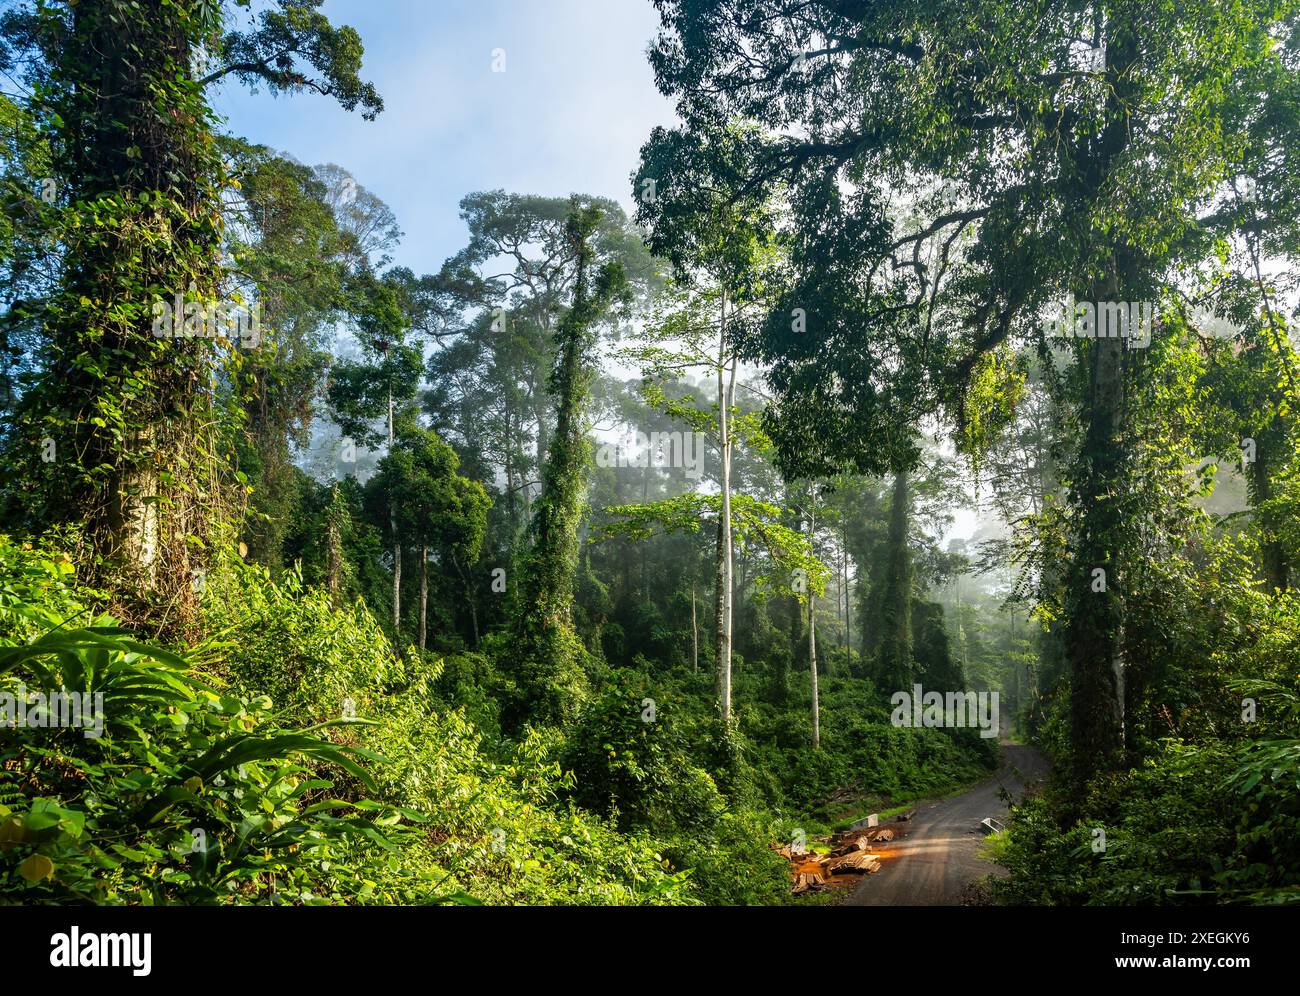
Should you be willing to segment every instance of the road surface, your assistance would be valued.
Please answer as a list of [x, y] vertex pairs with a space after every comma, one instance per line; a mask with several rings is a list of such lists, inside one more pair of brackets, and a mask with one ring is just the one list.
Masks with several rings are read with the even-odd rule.
[[887, 823], [906, 834], [878, 852], [883, 856], [881, 871], [866, 876], [844, 905], [888, 906], [925, 905], [960, 905], [968, 884], [995, 871], [997, 867], [977, 856], [983, 837], [978, 822], [987, 817], [1004, 818], [1007, 810], [997, 793], [1004, 786], [1017, 802], [1022, 797], [1025, 787], [1040, 781], [1047, 771], [1047, 763], [1037, 748], [1004, 742], [1001, 767], [993, 777], [959, 796], [917, 805], [915, 818], [905, 823]]

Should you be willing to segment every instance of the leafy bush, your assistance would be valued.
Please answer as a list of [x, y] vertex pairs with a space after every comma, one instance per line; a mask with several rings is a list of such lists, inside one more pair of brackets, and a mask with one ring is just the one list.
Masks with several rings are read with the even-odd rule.
[[611, 816], [621, 828], [652, 828], [666, 834], [707, 831], [717, 823], [725, 804], [710, 774], [693, 762], [687, 743], [678, 730], [671, 701], [654, 699], [647, 677], [636, 672], [619, 671], [583, 709], [565, 741], [559, 762], [577, 776], [572, 797], [585, 808]]
[[561, 763], [574, 776], [568, 795], [585, 808], [605, 814], [629, 831], [650, 830], [667, 839], [664, 854], [674, 867], [689, 872], [693, 893], [709, 905], [779, 904], [791, 901], [788, 865], [767, 847], [775, 833], [764, 818], [733, 801], [732, 807], [720, 791], [711, 770], [734, 779], [734, 759], [728, 745], [734, 746], [715, 719], [689, 721], [682, 699], [652, 682], [643, 672], [614, 671], [566, 733], [559, 754]]
[[764, 801], [770, 808], [794, 810], [825, 818], [831, 815], [825, 808], [826, 800], [838, 790], [855, 790], [863, 796], [909, 798], [946, 791], [958, 784], [986, 776], [997, 765], [996, 740], [979, 738], [977, 731], [893, 727], [889, 722], [889, 711], [879, 700], [870, 682], [857, 679], [828, 679], [821, 720], [821, 750], [811, 750], [810, 703], [795, 695], [786, 709], [759, 702], [741, 712], [741, 728]]
[[258, 689], [276, 689], [304, 721], [315, 722], [338, 716], [345, 705], [374, 724], [334, 728], [332, 737], [382, 755], [387, 763], [372, 772], [382, 800], [429, 815], [421, 847], [409, 858], [438, 883], [438, 896], [471, 896], [484, 902], [633, 904], [690, 902], [685, 876], [671, 872], [664, 863], [661, 843], [644, 834], [623, 835], [600, 819], [574, 809], [566, 797], [570, 783], [538, 737], [513, 747], [500, 739], [494, 727], [490, 753], [469, 714], [496, 716], [489, 691], [509, 688], [490, 666], [490, 656], [458, 655], [447, 669], [441, 661], [410, 649], [402, 660], [393, 655], [375, 622], [361, 603], [335, 609], [324, 590], [304, 586], [294, 573], [274, 583], [263, 569], [233, 559], [206, 591], [210, 625], [224, 649], [225, 667], [232, 679]]
[[1060, 824], [1061, 800], [1050, 794], [1030, 801], [1015, 811], [1000, 858], [1013, 875], [994, 884], [1000, 901], [1016, 904], [1077, 905], [1176, 905], [1214, 902], [1289, 903], [1300, 901], [1300, 741], [1279, 739], [1235, 749], [1221, 742], [1191, 747], [1170, 739], [1161, 756], [1130, 772], [1094, 779], [1081, 808], [1085, 815], [1064, 827]]
[[[332, 798], [323, 771], [340, 768], [364, 784], [370, 781], [358, 761], [375, 755], [282, 727], [267, 698], [221, 693], [177, 655], [136, 642], [104, 615], [77, 629], [50, 629], [34, 639], [21, 639], [51, 608], [83, 617], [62, 559], [15, 547], [0, 537], [0, 563], [5, 564], [5, 630], [0, 635], [0, 693], [29, 719], [39, 717], [26, 702], [29, 693], [82, 695], [104, 729], [49, 725], [60, 718], [47, 715], [39, 726], [20, 723], [5, 732], [0, 767], [0, 877], [6, 895], [23, 902], [235, 903], [274, 900], [322, 903], [372, 895], [392, 902], [405, 894], [395, 889], [378, 895], [364, 868], [378, 850], [397, 851], [392, 839], [409, 831], [395, 826], [419, 818], [370, 801]], [[55, 597], [38, 608], [24, 601], [39, 590]]]
[[1233, 848], [1232, 793], [1223, 785], [1232, 760], [1223, 749], [1189, 749], [1170, 742], [1166, 757], [1137, 771], [1095, 779], [1082, 808], [1087, 817], [1062, 828], [1053, 796], [1032, 799], [1014, 811], [1001, 854], [1013, 877], [993, 883], [998, 900], [1017, 904], [1084, 905], [1156, 905], [1207, 901], [1201, 891], [1213, 888], [1213, 877]]
[[744, 811], [728, 811], [722, 815], [707, 834], [677, 836], [668, 843], [665, 853], [674, 866], [690, 870], [690, 881], [695, 894], [707, 905], [782, 905], [792, 902], [789, 863], [767, 846], [768, 842], [779, 838], [773, 827], [755, 813]]
[[[207, 580], [205, 609], [218, 630], [186, 658], [136, 643], [101, 616], [88, 628], [43, 636], [50, 606], [71, 617], [88, 614], [64, 560], [0, 540], [0, 674], [6, 680], [77, 682], [122, 694], [106, 737], [88, 740], [77, 730], [28, 729], [6, 733], [0, 783], [0, 882], [16, 901], [120, 903], [388, 902], [692, 903], [685, 874], [669, 869], [660, 843], [643, 834], [626, 835], [558, 800], [570, 784], [537, 740], [525, 741], [508, 764], [493, 763], [480, 752], [478, 734], [460, 711], [433, 712], [439, 665], [417, 655], [396, 659], [363, 609], [339, 610], [291, 576], [278, 586], [262, 571], [231, 560]], [[315, 720], [327, 724], [294, 731], [283, 724]], [[277, 712], [266, 690], [274, 690], [285, 705]]]
[[[1300, 601], [1293, 595], [1265, 595], [1242, 574], [1230, 545], [1211, 549], [1222, 582], [1181, 588], [1188, 610], [1164, 636], [1176, 653], [1169, 663], [1171, 692], [1150, 708], [1169, 735], [1153, 744], [1135, 733], [1130, 746], [1143, 760], [1129, 771], [1095, 777], [1082, 793], [1059, 785], [1015, 812], [1001, 853], [1013, 877], [994, 886], [998, 897], [1005, 903], [1086, 904], [1290, 903], [1300, 901], [1300, 739], [1300, 709], [1295, 662], [1300, 658]], [[1066, 769], [1068, 681], [1048, 712], [1039, 737], [1062, 770]], [[1246, 699], [1257, 707], [1251, 722], [1244, 719]]]

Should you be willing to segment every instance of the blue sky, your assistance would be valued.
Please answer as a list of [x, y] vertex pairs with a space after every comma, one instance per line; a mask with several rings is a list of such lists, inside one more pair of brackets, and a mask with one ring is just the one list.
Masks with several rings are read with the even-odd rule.
[[[329, 0], [322, 9], [336, 23], [357, 28], [365, 45], [364, 74], [381, 92], [387, 108], [374, 123], [342, 110], [332, 100], [309, 93], [275, 99], [264, 90], [253, 96], [238, 82], [225, 83], [213, 102], [235, 134], [288, 152], [307, 164], [335, 162], [390, 205], [406, 235], [394, 259], [418, 272], [434, 271], [465, 242], [457, 204], [468, 191], [491, 189], [559, 196], [580, 192], [612, 197], [631, 210], [630, 174], [652, 126], [674, 122], [671, 104], [658, 93], [644, 52], [659, 23], [650, 0]], [[505, 49], [505, 72], [492, 72], [493, 49]]]

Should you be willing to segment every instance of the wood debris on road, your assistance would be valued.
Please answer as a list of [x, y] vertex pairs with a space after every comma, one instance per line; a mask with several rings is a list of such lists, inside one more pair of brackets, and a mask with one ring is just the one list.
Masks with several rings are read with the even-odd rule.
[[793, 844], [773, 845], [773, 849], [791, 863], [792, 888], [795, 895], [847, 885], [847, 876], [877, 872], [882, 864], [880, 855], [872, 851], [896, 838], [896, 830], [889, 828], [851, 829], [834, 835], [814, 838], [809, 849], [796, 848]]

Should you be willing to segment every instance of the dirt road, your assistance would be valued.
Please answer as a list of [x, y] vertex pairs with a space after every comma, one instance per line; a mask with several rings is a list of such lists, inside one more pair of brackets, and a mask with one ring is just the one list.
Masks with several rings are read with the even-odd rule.
[[1002, 764], [996, 775], [962, 795], [918, 805], [914, 819], [904, 824], [888, 824], [903, 829], [907, 835], [886, 849], [880, 872], [867, 876], [844, 904], [876, 906], [903, 905], [960, 905], [966, 885], [994, 871], [997, 867], [976, 856], [983, 838], [978, 822], [986, 817], [1004, 818], [1007, 809], [997, 795], [1003, 786], [1018, 802], [1026, 786], [1039, 781], [1048, 771], [1044, 757], [1033, 747], [1003, 743]]

